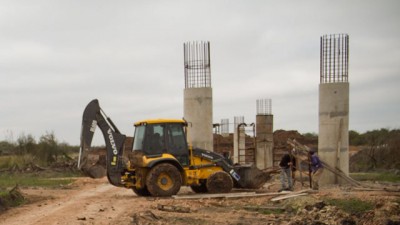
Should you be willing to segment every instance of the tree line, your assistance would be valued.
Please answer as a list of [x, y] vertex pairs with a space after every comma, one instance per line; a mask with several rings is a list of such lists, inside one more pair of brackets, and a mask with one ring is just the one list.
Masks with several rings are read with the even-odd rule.
[[[356, 161], [359, 168], [370, 170], [380, 168], [393, 168], [400, 169], [400, 129], [390, 129], [382, 128], [362, 133], [352, 130], [349, 131], [349, 144], [352, 146], [358, 146], [362, 150]], [[68, 158], [71, 153], [77, 153], [79, 149], [79, 146], [72, 146], [64, 142], [59, 142], [55, 136], [54, 132], [47, 132], [37, 140], [31, 135], [27, 135], [23, 134], [18, 137], [16, 141], [0, 141], [0, 155], [8, 154], [9, 155], [23, 155], [27, 154], [31, 155], [42, 163], [46, 164], [50, 164], [62, 158]], [[318, 135], [314, 133], [305, 133], [304, 136], [308, 138], [312, 138], [316, 139]]]
[[362, 151], [358, 153], [355, 157], [354, 161], [357, 167], [355, 169], [360, 171], [382, 169], [400, 169], [400, 129], [395, 129], [391, 130], [382, 128], [383, 129], [368, 131], [361, 134], [355, 131], [349, 131], [349, 141], [350, 145], [355, 146], [361, 146], [360, 148]]
[[55, 136], [54, 132], [46, 132], [46, 134], [42, 135], [37, 142], [33, 135], [27, 134], [29, 135], [22, 134], [18, 137], [16, 141], [0, 141], [0, 155], [24, 155], [28, 154], [32, 156], [42, 164], [50, 164], [56, 162], [60, 159], [70, 159], [69, 153], [78, 152], [79, 148], [78, 146], [72, 146], [64, 142], [59, 142]]
[[[359, 151], [355, 155], [351, 155], [350, 162], [350, 171], [356, 172], [365, 171], [370, 171], [380, 169], [400, 169], [400, 129], [392, 129], [380, 128], [362, 133], [352, 130], [349, 131], [349, 146], [356, 146]], [[318, 135], [314, 133], [306, 133], [302, 135], [310, 140], [318, 141]]]

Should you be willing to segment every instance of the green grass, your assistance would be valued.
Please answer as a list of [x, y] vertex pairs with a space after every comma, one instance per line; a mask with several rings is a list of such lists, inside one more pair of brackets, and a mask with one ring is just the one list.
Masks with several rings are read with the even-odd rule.
[[33, 156], [27, 154], [25, 155], [18, 156], [16, 155], [4, 156], [0, 156], [0, 169], [5, 169], [10, 168], [14, 166], [18, 166], [19, 168], [23, 168], [27, 163], [34, 162], [34, 160]]
[[391, 182], [396, 182], [394, 183], [400, 182], [400, 176], [393, 173], [386, 172], [378, 173], [379, 172], [376, 172], [372, 173], [351, 173], [350, 176], [351, 177], [356, 180], [361, 181], [372, 181]]
[[285, 210], [283, 209], [262, 209], [264, 210], [259, 210], [259, 212], [265, 215], [276, 214], [281, 214], [285, 213]]
[[22, 173], [4, 173], [0, 175], [0, 189], [5, 189], [13, 187], [17, 185], [20, 187], [43, 187], [54, 188], [64, 186], [69, 184], [74, 181], [75, 174], [44, 174]]
[[365, 213], [366, 211], [373, 210], [374, 208], [374, 204], [370, 202], [366, 201], [362, 201], [358, 199], [326, 199], [327, 204], [332, 205], [333, 205], [348, 213], [353, 214]]
[[79, 174], [70, 172], [66, 173], [47, 172], [35, 173], [10, 173], [0, 173], [0, 213], [8, 208], [18, 206], [24, 204], [26, 200], [19, 190], [19, 188], [32, 187], [57, 188], [63, 187], [68, 184], [72, 183]]
[[27, 201], [26, 200], [19, 192], [16, 192], [0, 191], [0, 201], [1, 199], [0, 206], [0, 212], [5, 208], [18, 206], [23, 204]]

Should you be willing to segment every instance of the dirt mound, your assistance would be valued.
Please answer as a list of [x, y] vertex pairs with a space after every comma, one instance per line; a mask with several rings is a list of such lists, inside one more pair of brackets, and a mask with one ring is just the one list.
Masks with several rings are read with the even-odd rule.
[[294, 130], [284, 131], [286, 130], [276, 130], [273, 134], [275, 148], [282, 148], [286, 147], [288, 138], [289, 139], [294, 139], [300, 143], [304, 145], [306, 145], [310, 147], [312, 146], [316, 146], [318, 143], [318, 139], [316, 138], [307, 137], [299, 133], [298, 131]]
[[372, 209], [364, 211], [360, 211], [346, 212], [350, 209], [344, 210], [337, 206], [328, 203], [324, 201], [320, 201], [313, 204], [307, 204], [299, 209], [297, 211], [295, 216], [291, 218], [291, 222], [288, 224], [297, 225], [320, 224], [344, 224], [348, 225], [365, 224], [400, 224], [399, 218], [398, 216], [400, 212], [399, 204], [392, 202], [386, 202], [381, 205], [375, 204]]

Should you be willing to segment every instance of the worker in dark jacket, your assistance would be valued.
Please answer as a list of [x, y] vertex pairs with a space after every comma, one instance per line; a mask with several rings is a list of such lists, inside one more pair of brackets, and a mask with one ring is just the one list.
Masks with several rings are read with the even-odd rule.
[[292, 174], [296, 169], [296, 160], [293, 154], [292, 155], [292, 150], [288, 150], [287, 154], [284, 155], [281, 160], [279, 165], [281, 169], [281, 174], [280, 176], [282, 187], [279, 191], [285, 191], [283, 190], [289, 191], [293, 191], [293, 185], [294, 183], [292, 178]]
[[312, 189], [314, 190], [318, 190], [319, 188], [319, 180], [323, 172], [323, 167], [321, 162], [314, 150], [310, 150], [309, 153], [311, 167], [311, 171]]

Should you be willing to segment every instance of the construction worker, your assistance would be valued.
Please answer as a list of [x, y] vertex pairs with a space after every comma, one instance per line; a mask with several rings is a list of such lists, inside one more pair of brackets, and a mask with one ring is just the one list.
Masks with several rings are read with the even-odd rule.
[[288, 150], [286, 154], [282, 157], [280, 162], [279, 165], [281, 169], [281, 171], [280, 178], [282, 187], [279, 191], [279, 192], [284, 191], [293, 191], [293, 185], [294, 183], [292, 178], [292, 174], [296, 169], [296, 160], [293, 154], [292, 155], [292, 150]]
[[321, 162], [314, 150], [310, 150], [312, 151], [309, 151], [310, 161], [311, 167], [311, 171], [312, 189], [314, 190], [318, 190], [319, 188], [319, 180], [323, 172], [323, 167]]

